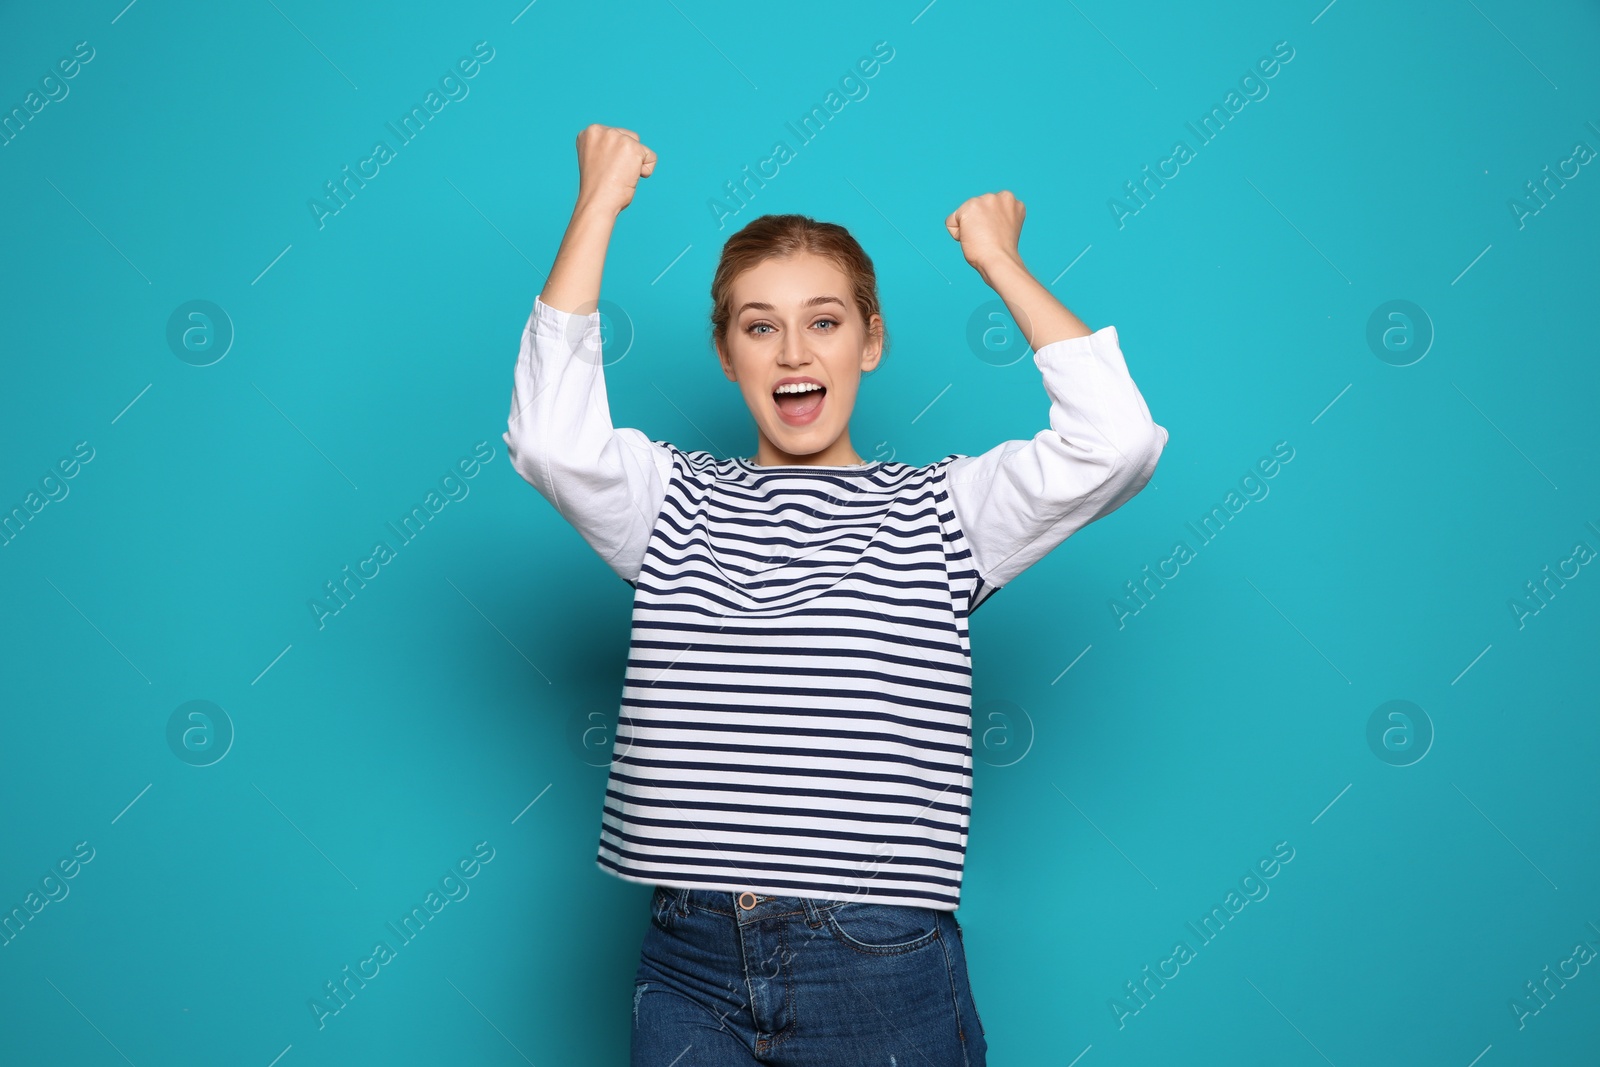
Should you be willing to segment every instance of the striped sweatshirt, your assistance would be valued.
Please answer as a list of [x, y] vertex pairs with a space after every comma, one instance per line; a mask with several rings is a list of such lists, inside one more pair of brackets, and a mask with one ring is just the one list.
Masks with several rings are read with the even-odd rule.
[[1127, 372], [1114, 327], [1045, 345], [1033, 355], [1050, 399], [1049, 428], [974, 456], [953, 453], [923, 466], [883, 460], [848, 466], [763, 465], [676, 446], [611, 422], [600, 353], [598, 311], [581, 317], [536, 301], [522, 337], [505, 440], [512, 463], [634, 591], [631, 637], [595, 862], [603, 872], [638, 883], [955, 909], [959, 902], [971, 806], [971, 668], [968, 617], [981, 603], [1078, 529], [1120, 507], [1149, 482], [1167, 439]]

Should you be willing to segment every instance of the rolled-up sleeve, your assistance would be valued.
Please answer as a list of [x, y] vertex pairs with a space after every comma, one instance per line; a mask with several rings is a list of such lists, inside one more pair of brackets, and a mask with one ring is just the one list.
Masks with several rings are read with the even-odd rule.
[[661, 509], [672, 466], [670, 445], [649, 439], [640, 429], [613, 427], [603, 373], [600, 313], [579, 315], [552, 308], [537, 298], [525, 327], [515, 370], [508, 427], [503, 437], [513, 468], [546, 498], [619, 576], [632, 585], [639, 575], [651, 530]]
[[1077, 530], [1119, 508], [1149, 483], [1168, 438], [1167, 430], [1154, 422], [1143, 397], [1129, 375], [1114, 326], [1106, 326], [1087, 336], [1054, 341], [1033, 353], [1050, 401], [1049, 426], [1028, 440], [1008, 440], [977, 456], [961, 456], [949, 465], [947, 479], [953, 509], [969, 544], [981, 586], [975, 604], [1031, 566]]

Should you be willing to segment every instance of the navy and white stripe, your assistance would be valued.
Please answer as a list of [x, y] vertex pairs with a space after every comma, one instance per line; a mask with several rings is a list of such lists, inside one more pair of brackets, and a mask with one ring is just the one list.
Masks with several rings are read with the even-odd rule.
[[884, 461], [848, 467], [761, 466], [659, 443], [672, 451], [672, 471], [635, 585], [632, 632], [597, 863], [628, 881], [788, 895], [860, 899], [954, 910], [959, 900], [971, 800], [971, 664], [967, 616], [992, 587], [982, 586], [946, 487], [952, 455], [924, 467]]
[[521, 338], [505, 440], [511, 464], [635, 591], [633, 637], [596, 861], [602, 870], [637, 882], [957, 907], [971, 798], [969, 614], [1078, 530], [1121, 507], [1149, 482], [1168, 438], [1130, 378], [1115, 326], [1045, 344], [1033, 354], [1049, 403], [1047, 428], [972, 455], [953, 454], [924, 467], [884, 462], [853, 466], [760, 466], [678, 448], [611, 420], [601, 353], [599, 313], [571, 314], [536, 300]]

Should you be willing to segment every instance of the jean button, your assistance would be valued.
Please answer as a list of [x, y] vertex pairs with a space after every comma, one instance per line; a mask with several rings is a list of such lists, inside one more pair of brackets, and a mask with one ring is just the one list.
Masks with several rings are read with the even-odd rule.
[[755, 907], [758, 900], [757, 896], [752, 892], [746, 891], [739, 894], [737, 901], [740, 907], [745, 910], [749, 910]]

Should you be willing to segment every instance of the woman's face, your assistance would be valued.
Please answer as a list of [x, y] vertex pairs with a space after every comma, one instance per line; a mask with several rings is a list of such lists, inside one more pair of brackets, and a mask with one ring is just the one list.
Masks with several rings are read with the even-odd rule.
[[[770, 258], [736, 276], [730, 288], [731, 313], [724, 344], [718, 347], [725, 375], [737, 383], [758, 427], [758, 465], [809, 463], [846, 465], [858, 461], [849, 440], [848, 426], [862, 374], [876, 368], [882, 353], [880, 316], [866, 323], [854, 302], [848, 276], [829, 259], [806, 251], [791, 256]], [[822, 388], [784, 399], [774, 390], [790, 380], [818, 383]]]

